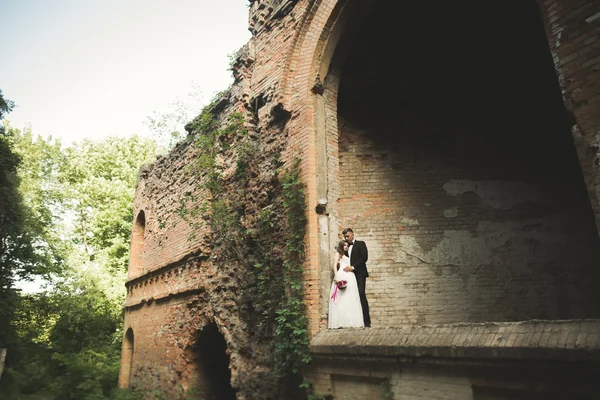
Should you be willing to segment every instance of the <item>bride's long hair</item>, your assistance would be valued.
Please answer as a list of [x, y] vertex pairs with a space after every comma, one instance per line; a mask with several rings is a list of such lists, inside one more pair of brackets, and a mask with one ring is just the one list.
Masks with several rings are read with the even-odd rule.
[[339, 254], [343, 256], [343, 255], [347, 255], [345, 250], [344, 249], [344, 245], [348, 243], [344, 240], [340, 240], [336, 249]]

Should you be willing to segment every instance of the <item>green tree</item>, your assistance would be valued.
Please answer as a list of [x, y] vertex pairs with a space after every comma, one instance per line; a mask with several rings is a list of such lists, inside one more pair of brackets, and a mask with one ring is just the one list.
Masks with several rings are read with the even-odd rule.
[[133, 214], [132, 205], [138, 171], [143, 162], [151, 160], [155, 156], [156, 145], [153, 140], [133, 136], [128, 138], [108, 138], [98, 143], [87, 139], [66, 149], [66, 160], [62, 173], [67, 209], [71, 212], [72, 226], [72, 240], [84, 254], [79, 256], [103, 265], [115, 272], [126, 272], [129, 255], [129, 243], [132, 226]]
[[[0, 388], [0, 398], [10, 398], [11, 392], [19, 399], [19, 393], [48, 392], [58, 399], [86, 399], [131, 398], [129, 394], [116, 391], [122, 331], [122, 306], [125, 296], [124, 281], [126, 274], [133, 213], [132, 206], [138, 171], [143, 162], [154, 158], [156, 146], [153, 140], [138, 138], [110, 138], [100, 141], [85, 140], [65, 148], [51, 138], [34, 137], [30, 131], [20, 131], [7, 126], [2, 137], [14, 161], [11, 165], [10, 175], [14, 209], [19, 219], [20, 235], [29, 234], [22, 242], [29, 243], [29, 253], [23, 253], [17, 267], [6, 268], [11, 290], [11, 302], [3, 321], [12, 321], [11, 328], [9, 353], [16, 357], [3, 376]], [[32, 294], [22, 294], [14, 289], [14, 280], [41, 273], [48, 277], [48, 291]], [[0, 308], [9, 303], [1, 302]]]
[[197, 116], [203, 105], [206, 102], [197, 83], [191, 82], [192, 90], [184, 97], [177, 97], [172, 100], [169, 106], [169, 110], [161, 113], [154, 111], [151, 116], [147, 117], [145, 123], [152, 133], [153, 137], [157, 144], [159, 153], [166, 153], [186, 137], [185, 126]]
[[[21, 158], [13, 151], [11, 138], [6, 135], [3, 124], [0, 124], [0, 347], [6, 347], [10, 341], [11, 331], [10, 326], [15, 306], [14, 280], [13, 265], [20, 261], [24, 254], [31, 251], [31, 248], [21, 249], [18, 243], [18, 239], [23, 233], [24, 208], [22, 198], [18, 190], [19, 181], [16, 172]], [[0, 89], [0, 123], [6, 114], [10, 112], [14, 106], [12, 102], [4, 98]]]
[[[51, 321], [45, 313], [46, 308], [41, 300], [34, 303], [17, 289], [17, 283], [39, 276], [47, 276], [60, 272], [65, 249], [55, 229], [60, 208], [59, 193], [60, 188], [56, 178], [60, 167], [60, 143], [35, 137], [28, 131], [24, 133], [4, 122], [1, 128], [0, 143], [0, 181], [0, 300], [0, 346], [8, 349], [6, 368], [0, 387], [4, 396], [21, 388], [33, 389], [43, 387], [50, 360], [46, 347], [38, 338], [43, 336], [45, 321]], [[5, 112], [11, 108], [2, 106], [2, 111]], [[24, 373], [16, 373], [20, 368]], [[3, 105], [8, 103], [2, 98]]]
[[84, 140], [71, 146], [63, 151], [65, 158], [60, 176], [64, 198], [63, 204], [71, 222], [69, 236], [73, 245], [61, 277], [55, 283], [51, 298], [56, 307], [56, 319], [48, 334], [48, 342], [52, 355], [52, 374], [56, 377], [49, 387], [56, 399], [103, 399], [118, 396], [115, 392], [119, 368], [123, 313], [122, 306], [125, 299], [124, 281], [126, 276], [129, 254], [129, 243], [133, 219], [133, 199], [139, 169], [144, 162], [154, 158], [156, 145], [153, 140], [133, 136], [128, 138], [109, 138], [99, 141]]
[[52, 357], [50, 372], [53, 378], [48, 387], [56, 399], [72, 400], [89, 399], [107, 399], [116, 386], [120, 362], [121, 326], [123, 318], [122, 305], [123, 297], [115, 298], [106, 290], [108, 274], [89, 269], [73, 270], [68, 272], [68, 278], [57, 285], [48, 297], [52, 306], [52, 313], [55, 317], [52, 325], [48, 332], [47, 341]]
[[64, 202], [63, 189], [60, 180], [60, 173], [65, 161], [62, 151], [60, 141], [51, 137], [34, 136], [30, 129], [22, 131], [8, 127], [14, 142], [14, 150], [22, 158], [17, 172], [20, 180], [19, 190], [23, 197], [24, 203], [28, 210], [28, 225], [35, 234], [33, 241], [36, 251], [42, 261], [35, 272], [39, 275], [46, 275], [61, 271], [63, 258], [68, 251], [64, 238], [64, 228], [62, 224], [64, 217]]
[[[13, 339], [12, 318], [16, 304], [16, 292], [14, 286], [15, 280], [27, 278], [38, 270], [43, 260], [40, 244], [34, 240], [39, 237], [35, 231], [35, 222], [30, 209], [25, 204], [20, 188], [20, 179], [17, 172], [22, 160], [14, 148], [15, 141], [14, 132], [3, 123], [0, 127], [0, 347], [10, 347]], [[15, 105], [10, 101], [5, 99], [0, 90], [0, 121]]]
[[[9, 377], [2, 378], [2, 389], [10, 391], [12, 382], [10, 378], [10, 370], [20, 363], [24, 355], [24, 349], [18, 333], [19, 311], [21, 297], [15, 283], [20, 280], [25, 280], [40, 274], [47, 274], [57, 270], [58, 257], [54, 247], [47, 239], [49, 231], [45, 228], [48, 223], [49, 210], [42, 207], [33, 207], [27, 188], [27, 179], [23, 179], [21, 172], [30, 160], [19, 153], [18, 146], [22, 137], [19, 131], [12, 128], [4, 121], [0, 127], [0, 346], [8, 349], [5, 374]], [[0, 91], [0, 120], [14, 107], [13, 103], [5, 99]]]

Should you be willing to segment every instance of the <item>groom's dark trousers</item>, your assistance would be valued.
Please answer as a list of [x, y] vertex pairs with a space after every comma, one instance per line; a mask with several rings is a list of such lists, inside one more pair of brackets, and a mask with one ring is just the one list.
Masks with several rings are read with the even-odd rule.
[[364, 322], [365, 326], [370, 326], [371, 322], [368, 302], [366, 296], [366, 279], [369, 275], [367, 269], [366, 263], [368, 259], [368, 252], [366, 244], [362, 241], [354, 240], [350, 260], [350, 264], [355, 268], [354, 272], [357, 280], [358, 288], [362, 309]]

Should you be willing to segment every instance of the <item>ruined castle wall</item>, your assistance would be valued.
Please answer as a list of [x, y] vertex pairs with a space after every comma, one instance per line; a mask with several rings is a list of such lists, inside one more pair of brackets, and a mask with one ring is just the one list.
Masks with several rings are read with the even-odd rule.
[[[241, 282], [246, 274], [237, 263], [220, 263], [217, 269], [212, 261], [214, 256], [211, 247], [210, 226], [204, 218], [201, 208], [207, 205], [207, 192], [202, 186], [204, 174], [193, 169], [196, 151], [192, 143], [188, 141], [178, 146], [168, 155], [141, 169], [135, 200], [135, 216], [142, 210], [145, 214], [142, 275], [131, 276], [127, 283], [124, 332], [133, 331], [133, 357], [125, 360], [127, 352], [123, 351], [120, 385], [147, 392], [166, 393], [169, 398], [186, 398], [189, 389], [200, 395], [208, 389], [204, 371], [214, 369], [213, 360], [201, 358], [197, 350], [199, 337], [209, 325], [214, 324], [227, 345], [220, 356], [230, 360], [231, 385], [240, 389], [240, 393], [265, 392], [263, 387], [272, 388], [272, 376], [266, 376], [269, 370], [264, 367], [270, 352], [253, 338], [255, 332], [249, 329], [247, 315], [241, 302]], [[129, 376], [123, 376], [129, 368]]]
[[133, 256], [130, 265], [125, 312], [124, 333], [130, 329], [133, 337], [133, 352], [122, 352], [120, 385], [138, 390], [168, 394], [173, 399], [195, 386], [195, 382], [201, 375], [188, 353], [193, 345], [195, 332], [206, 324], [212, 311], [211, 307], [205, 307], [202, 313], [194, 313], [193, 305], [198, 301], [198, 292], [206, 292], [206, 282], [212, 274], [211, 266], [206, 261], [210, 252], [208, 237], [209, 228], [198, 211], [207, 199], [207, 192], [200, 187], [201, 175], [192, 171], [194, 151], [190, 143], [184, 143], [173, 150], [170, 155], [161, 157], [152, 164], [144, 166], [140, 172], [134, 202], [134, 214], [138, 225], [138, 215], [142, 215], [144, 220], [143, 229], [136, 225], [132, 239], [132, 252], [136, 252], [135, 259], [141, 259], [141, 266], [137, 266]]
[[131, 328], [134, 339], [134, 348], [129, 377], [121, 377], [127, 379], [130, 387], [137, 390], [160, 391], [167, 393], [173, 398], [193, 388], [197, 380], [202, 376], [198, 370], [201, 364], [195, 363], [193, 356], [190, 352], [195, 340], [195, 334], [211, 317], [212, 310], [207, 301], [199, 294], [206, 294], [207, 284], [213, 275], [212, 267], [205, 262], [195, 261], [170, 265], [136, 280], [128, 282], [128, 294], [125, 306], [125, 331]]
[[186, 326], [192, 318], [187, 307], [189, 299], [184, 297], [176, 300], [165, 300], [126, 311], [126, 325], [131, 328], [134, 334], [134, 348], [129, 379], [129, 387], [135, 390], [165, 392], [177, 399], [174, 395], [187, 391], [189, 380], [193, 381], [197, 375], [196, 367], [186, 355], [182, 341], [191, 339], [185, 337]]
[[193, 162], [196, 150], [188, 142], [180, 145], [167, 157], [161, 157], [154, 163], [141, 170], [134, 202], [135, 216], [142, 210], [145, 216], [145, 227], [142, 259], [143, 273], [149, 272], [182, 259], [194, 253], [209, 254], [208, 239], [209, 229], [199, 209], [210, 200], [208, 191], [200, 187], [202, 175], [195, 172]]
[[[517, 323], [507, 323], [490, 330], [478, 324], [429, 326], [420, 325], [463, 320], [546, 318], [597, 317], [596, 281], [597, 238], [584, 187], [586, 187], [598, 222], [595, 132], [598, 106], [587, 106], [598, 95], [595, 63], [598, 56], [597, 2], [539, 1], [557, 71], [569, 111], [569, 96], [582, 96], [585, 101], [573, 110], [577, 125], [573, 131], [586, 185], [570, 166], [539, 156], [548, 149], [549, 127], [543, 123], [552, 114], [563, 115], [561, 109], [539, 115], [538, 148], [518, 149], [528, 137], [511, 138], [522, 157], [512, 166], [513, 157], [480, 149], [480, 140], [487, 124], [467, 128], [449, 124], [455, 135], [436, 149], [402, 135], [398, 126], [362, 123], [354, 118], [359, 113], [339, 113], [336, 90], [324, 94], [326, 112], [340, 132], [328, 131], [330, 178], [335, 180], [333, 200], [344, 204], [334, 214], [334, 235], [350, 224], [372, 249], [370, 269], [373, 273], [366, 283], [372, 310], [384, 325], [389, 318], [408, 328], [387, 327], [364, 330], [321, 331], [312, 341], [313, 361], [309, 377], [317, 393], [352, 399], [394, 397], [421, 399], [462, 398], [469, 399], [594, 398], [597, 338], [593, 330], [570, 334], [560, 321], [527, 328]], [[398, 107], [385, 107], [404, 94], [390, 86], [380, 97], [366, 95], [362, 105], [381, 107], [381, 120], [390, 115], [400, 120], [403, 111]], [[451, 49], [451, 57], [440, 57], [440, 72], [445, 66], [442, 61], [458, 62], [465, 53], [455, 54], [454, 27], [435, 37]], [[408, 130], [413, 138], [428, 132], [422, 128], [441, 121], [422, 117]], [[404, 75], [400, 68], [410, 62], [401, 44], [393, 48], [404, 56], [401, 64], [391, 64], [391, 78]], [[566, 150], [558, 158], [570, 158], [573, 141], [565, 142], [573, 122], [572, 118], [558, 143]], [[526, 69], [525, 57], [502, 52], [507, 70], [514, 64]], [[329, 82], [337, 89], [343, 71], [333, 68]], [[571, 357], [558, 349], [571, 349], [583, 357], [581, 363], [570, 363]], [[572, 68], [571, 80], [565, 82], [558, 67], [565, 64]], [[503, 74], [483, 73], [480, 87], [488, 88], [487, 76], [497, 79]], [[405, 36], [411, 39], [427, 35], [417, 28]], [[504, 28], [497, 31], [511, 47]], [[473, 297], [467, 300], [462, 290], [468, 288]], [[462, 142], [461, 154], [451, 140]], [[524, 97], [522, 90], [514, 90], [515, 98]], [[479, 162], [473, 163], [472, 153], [479, 153]], [[574, 321], [571, 327], [578, 331], [581, 321]], [[394, 304], [405, 303], [407, 307], [403, 312]], [[406, 347], [406, 351], [394, 352], [394, 346]], [[470, 98], [475, 103], [487, 101], [479, 97]], [[428, 14], [429, 27], [437, 22]], [[412, 275], [407, 282], [396, 277]], [[434, 50], [425, 45], [423, 55]], [[491, 23], [489, 14], [480, 23]], [[548, 167], [546, 178], [539, 172]], [[452, 78], [462, 83], [460, 74]], [[466, 366], [480, 357], [481, 362]], [[451, 18], [455, 27], [462, 25]], [[455, 306], [462, 300], [462, 310]]]

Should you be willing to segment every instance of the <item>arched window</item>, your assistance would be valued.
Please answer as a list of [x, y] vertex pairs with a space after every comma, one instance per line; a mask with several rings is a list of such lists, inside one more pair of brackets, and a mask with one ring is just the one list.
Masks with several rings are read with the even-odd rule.
[[130, 263], [129, 270], [129, 279], [141, 275], [143, 270], [144, 237], [145, 235], [145, 214], [143, 210], [138, 213], [138, 214], [133, 227], [131, 243]]
[[133, 358], [134, 352], [134, 336], [133, 331], [130, 327], [126, 333], [123, 340], [122, 350], [121, 357], [121, 366], [119, 376], [119, 388], [129, 388], [130, 380], [132, 369]]

